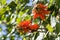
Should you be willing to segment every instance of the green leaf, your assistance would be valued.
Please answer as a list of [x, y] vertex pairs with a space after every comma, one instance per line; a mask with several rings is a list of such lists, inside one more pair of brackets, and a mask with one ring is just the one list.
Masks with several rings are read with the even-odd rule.
[[6, 21], [9, 22], [10, 20], [10, 14], [7, 18], [6, 16]]
[[47, 28], [49, 32], [53, 32], [54, 30], [50, 24], [47, 24], [46, 27]]
[[[26, 7], [23, 7], [27, 4], [24, 3], [22, 4], [18, 4], [16, 8], [16, 9], [18, 12], [18, 13], [24, 9]], [[24, 11], [23, 10], [23, 12], [24, 12]]]
[[21, 16], [25, 13], [21, 11], [19, 13], [20, 17]]
[[55, 12], [56, 11], [53, 11], [52, 16], [54, 16]]
[[30, 6], [24, 6], [21, 10], [24, 12], [28, 12], [31, 8]]
[[29, 3], [29, 0], [20, 0], [20, 3]]
[[14, 8], [18, 5], [13, 1], [8, 5], [10, 8], [14, 7]]
[[56, 2], [56, 6], [57, 4], [60, 9], [60, 0], [55, 0]]
[[14, 12], [16, 9], [17, 4], [13, 1], [7, 6], [9, 6], [11, 10], [9, 11]]
[[48, 7], [49, 7], [56, 2], [54, 1], [56, 0], [50, 0], [50, 3]]
[[51, 5], [52, 4], [54, 0], [50, 0]]
[[51, 35], [47, 34], [47, 36], [42, 40], [55, 40], [56, 36], [52, 34]]
[[53, 11], [55, 10], [55, 4], [53, 4], [49, 6], [48, 10]]
[[40, 22], [40, 20], [36, 19], [35, 18], [34, 23], [39, 24]]
[[19, 19], [18, 17], [16, 22], [18, 23], [22, 21], [22, 20], [21, 16]]
[[7, 8], [0, 8], [0, 14], [1, 16], [4, 12], [5, 14], [6, 9]]
[[35, 40], [36, 40], [39, 35], [39, 32], [36, 32], [34, 39]]
[[4, 15], [2, 15], [1, 20], [3, 20], [5, 18]]
[[60, 31], [60, 23], [57, 23], [56, 26], [56, 32], [59, 33]]
[[23, 40], [26, 40], [26, 38], [23, 38]]
[[0, 1], [2, 4], [2, 5], [6, 4], [6, 0], [0, 0]]
[[0, 31], [1, 33], [2, 29], [0, 26]]
[[16, 9], [17, 10], [19, 10], [22, 4], [17, 4]]
[[8, 11], [11, 9], [7, 6], [6, 9]]
[[18, 0], [16, 0], [16, 4], [18, 4]]
[[25, 12], [27, 13], [29, 10], [28, 8]]
[[23, 19], [27, 20], [31, 20], [31, 16], [29, 15], [28, 15]]
[[11, 36], [10, 39], [10, 40], [14, 40], [15, 36]]
[[8, 25], [7, 23], [7, 29], [8, 33], [10, 33], [12, 29], [13, 25], [9, 23]]

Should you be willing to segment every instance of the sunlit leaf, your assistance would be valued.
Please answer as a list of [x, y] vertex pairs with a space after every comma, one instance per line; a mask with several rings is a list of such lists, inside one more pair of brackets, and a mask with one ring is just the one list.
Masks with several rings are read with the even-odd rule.
[[18, 0], [16, 0], [16, 5], [18, 2]]
[[55, 12], [56, 11], [53, 11], [52, 16], [54, 16]]
[[6, 9], [7, 8], [1, 8], [0, 11], [0, 15], [4, 13], [5, 13]]
[[11, 9], [7, 6], [6, 9], [8, 11]]
[[2, 15], [1, 20], [4, 20], [5, 16], [4, 18], [4, 15]]
[[26, 40], [26, 38], [23, 38], [23, 40]]
[[23, 19], [27, 20], [31, 20], [31, 16], [29, 15], [28, 15]]
[[0, 0], [0, 1], [2, 4], [2, 5], [6, 4], [6, 0]]
[[20, 17], [21, 16], [25, 13], [21, 11], [19, 13]]
[[20, 18], [17, 18], [17, 23], [21, 22], [22, 20], [21, 16]]
[[24, 12], [28, 12], [30, 10], [28, 9]]
[[54, 5], [55, 0], [50, 0], [50, 3], [48, 7], [50, 7], [53, 3]]
[[54, 0], [50, 0], [50, 3], [53, 3]]
[[53, 32], [54, 30], [50, 24], [47, 24], [46, 27], [47, 28], [49, 32]]

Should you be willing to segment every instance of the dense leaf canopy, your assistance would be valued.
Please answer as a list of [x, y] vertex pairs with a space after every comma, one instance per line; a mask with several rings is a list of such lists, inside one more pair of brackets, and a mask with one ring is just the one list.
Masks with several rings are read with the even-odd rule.
[[[0, 0], [0, 40], [58, 40], [58, 37], [60, 37], [60, 0], [9, 0], [11, 1], [7, 0]], [[42, 35], [39, 34], [43, 33], [42, 34]]]

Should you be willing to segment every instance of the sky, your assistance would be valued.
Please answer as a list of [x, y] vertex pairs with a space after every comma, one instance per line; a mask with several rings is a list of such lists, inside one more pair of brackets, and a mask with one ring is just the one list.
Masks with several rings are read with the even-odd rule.
[[12, 1], [10, 0], [5, 1], [8, 3], [9, 3]]
[[32, 0], [30, 0], [30, 1], [27, 5], [31, 6], [32, 4]]
[[[28, 0], [31, 2], [27, 3], [28, 6], [32, 6], [32, 0]], [[6, 2], [9, 4], [12, 0], [7, 0]], [[50, 1], [48, 0], [47, 0], [48, 2]]]
[[[30, 6], [32, 5], [32, 0], [29, 0], [30, 2], [26, 4]], [[9, 4], [11, 1], [12, 0], [9, 0], [5, 1]]]

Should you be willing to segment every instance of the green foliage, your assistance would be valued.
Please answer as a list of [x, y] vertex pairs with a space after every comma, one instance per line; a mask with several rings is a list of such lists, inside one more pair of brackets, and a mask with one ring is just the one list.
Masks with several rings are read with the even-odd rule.
[[[2, 37], [0, 37], [0, 40], [2, 40], [2, 37], [4, 38], [3, 40], [5, 40], [7, 38], [7, 36], [12, 31], [13, 27], [15, 27], [20, 22], [24, 20], [30, 20], [33, 21], [34, 23], [39, 24], [39, 27], [40, 25], [43, 25], [44, 27], [43, 29], [45, 29], [46, 32], [49, 31], [49, 33], [54, 33], [54, 32], [58, 34], [60, 33], [60, 23], [56, 23], [56, 26], [54, 28], [52, 27], [50, 22], [51, 20], [50, 19], [51, 19], [51, 16], [54, 16], [56, 18], [57, 15], [60, 7], [60, 0], [50, 0], [49, 3], [47, 2], [47, 0], [41, 0], [41, 1], [39, 0], [41, 2], [44, 4], [48, 3], [48, 9], [50, 11], [50, 14], [49, 17], [46, 17], [46, 20], [43, 21], [43, 22], [41, 23], [42, 20], [40, 20], [37, 18], [37, 19], [35, 19], [34, 20], [32, 19], [33, 16], [30, 15], [32, 13], [32, 8], [34, 5], [30, 6], [25, 5], [28, 4], [30, 0], [14, 0], [14, 1], [12, 1], [9, 4], [6, 3], [6, 0], [0, 0], [0, 21], [1, 21], [1, 23], [3, 23], [7, 25], [7, 33], [8, 33], [6, 36], [2, 36]], [[55, 40], [56, 36], [55, 35], [50, 35], [48, 34], [46, 35], [46, 38], [43, 39], [43, 40]], [[38, 31], [34, 33], [34, 40], [36, 40], [38, 36], [40, 35]], [[10, 38], [10, 40], [14, 40], [15, 36], [12, 35], [9, 37]], [[0, 33], [2, 31], [2, 28], [0, 28]], [[12, 20], [16, 22], [12, 23]], [[23, 40], [26, 40], [26, 38], [24, 38]], [[14, 33], [18, 31], [14, 31]], [[59, 21], [60, 19], [57, 19]], [[4, 21], [6, 21], [5, 23]], [[12, 32], [11, 34], [13, 34]], [[16, 34], [19, 35], [19, 34]], [[14, 19], [14, 20], [13, 19]], [[32, 19], [32, 20], [31, 19]], [[55, 29], [54, 29], [55, 28]], [[16, 29], [17, 30], [17, 29]], [[47, 30], [46, 30], [47, 29]], [[40, 31], [40, 30], [39, 30]], [[20, 35], [21, 36], [21, 35]], [[32, 38], [32, 37], [31, 37]]]
[[1, 8], [0, 11], [0, 15], [4, 14], [6, 12], [6, 8]]
[[36, 40], [39, 35], [39, 32], [36, 32], [35, 35], [34, 40]]
[[4, 5], [6, 4], [6, 0], [0, 0], [0, 2], [3, 6]]
[[20, 0], [20, 3], [29, 3], [29, 0]]
[[60, 8], [60, 0], [55, 0], [57, 6]]
[[60, 31], [60, 23], [57, 23], [56, 26], [56, 33], [58, 34]]
[[31, 20], [31, 16], [29, 15], [28, 14], [25, 18], [25, 20]]
[[0, 33], [2, 30], [2, 28], [0, 28]]
[[7, 18], [6, 16], [6, 21], [9, 22], [10, 20], [10, 16], [8, 16]]
[[52, 34], [52, 35], [47, 34], [47, 36], [42, 40], [55, 40], [56, 36]]
[[21, 16], [20, 18], [17, 18], [17, 23], [21, 22], [22, 20]]
[[7, 29], [8, 33], [10, 33], [12, 29], [13, 25], [11, 24], [7, 24]]
[[23, 16], [24, 12], [23, 13], [22, 11], [18, 13], [20, 14], [18, 15]]
[[8, 5], [10, 7], [10, 11], [13, 12], [17, 9], [16, 8], [17, 4], [13, 1]]
[[47, 24], [46, 28], [47, 28], [49, 32], [53, 32], [53, 30], [54, 30], [50, 24]]
[[35, 18], [34, 23], [39, 24], [40, 22], [40, 20], [36, 19]]
[[14, 36], [12, 36], [11, 35], [10, 40], [14, 40]]

